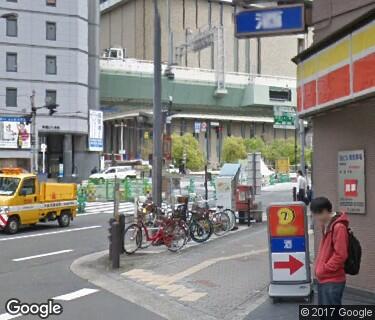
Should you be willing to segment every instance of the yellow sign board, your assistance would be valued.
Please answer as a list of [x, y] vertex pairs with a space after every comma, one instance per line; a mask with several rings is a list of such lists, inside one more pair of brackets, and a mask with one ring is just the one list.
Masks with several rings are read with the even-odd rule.
[[281, 173], [289, 173], [289, 167], [290, 163], [289, 162], [289, 158], [283, 158], [281, 159], [276, 159], [275, 163], [276, 171], [276, 172]]

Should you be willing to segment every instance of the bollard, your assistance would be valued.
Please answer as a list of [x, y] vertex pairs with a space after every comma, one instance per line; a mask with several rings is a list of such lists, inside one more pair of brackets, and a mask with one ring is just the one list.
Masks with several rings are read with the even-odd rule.
[[116, 219], [112, 218], [110, 219], [109, 220], [109, 227], [108, 229], [109, 233], [108, 237], [109, 243], [109, 260], [112, 260], [113, 243], [113, 233], [112, 226]]
[[121, 249], [121, 253], [125, 253], [124, 246], [124, 242], [125, 224], [125, 216], [124, 214], [120, 214], [119, 217], [120, 233]]
[[122, 250], [121, 245], [121, 234], [120, 225], [118, 221], [112, 223], [112, 268], [117, 270], [120, 266], [120, 255]]
[[295, 187], [293, 187], [293, 192], [292, 190], [293, 194], [293, 201], [297, 201], [297, 188]]

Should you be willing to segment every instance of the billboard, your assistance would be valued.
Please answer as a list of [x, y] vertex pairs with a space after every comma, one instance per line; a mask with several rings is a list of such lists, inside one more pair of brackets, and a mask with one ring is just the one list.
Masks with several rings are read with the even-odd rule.
[[241, 38], [259, 37], [281, 35], [288, 34], [303, 33], [305, 30], [304, 5], [300, 5], [295, 5], [271, 7], [260, 8], [242, 11], [237, 14], [235, 18], [236, 28], [236, 37]]
[[103, 151], [103, 111], [91, 110], [89, 112], [89, 137], [88, 139], [89, 151], [99, 151], [99, 152]]
[[26, 118], [18, 117], [0, 117], [0, 149], [31, 149], [31, 140], [30, 125], [26, 123]]
[[339, 210], [348, 213], [365, 213], [366, 209], [365, 184], [365, 155], [364, 150], [353, 150], [349, 151], [340, 151], [338, 154], [338, 178], [339, 206]]

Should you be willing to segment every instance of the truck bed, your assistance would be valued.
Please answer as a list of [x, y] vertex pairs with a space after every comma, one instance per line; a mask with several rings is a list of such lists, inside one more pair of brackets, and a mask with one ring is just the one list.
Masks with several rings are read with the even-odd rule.
[[77, 188], [76, 184], [60, 183], [41, 183], [40, 188], [40, 201], [49, 202], [58, 201], [71, 200], [76, 199], [77, 192]]

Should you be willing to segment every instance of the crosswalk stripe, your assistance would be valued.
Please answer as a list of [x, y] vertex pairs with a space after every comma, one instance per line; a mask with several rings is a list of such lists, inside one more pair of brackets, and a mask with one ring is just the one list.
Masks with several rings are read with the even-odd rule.
[[12, 315], [8, 313], [3, 313], [5, 314], [0, 314], [0, 320], [8, 320], [20, 317], [21, 315], [22, 317], [22, 314]]
[[96, 289], [85, 288], [77, 291], [66, 294], [52, 298], [54, 300], [67, 301], [71, 301], [97, 292], [100, 290]]

